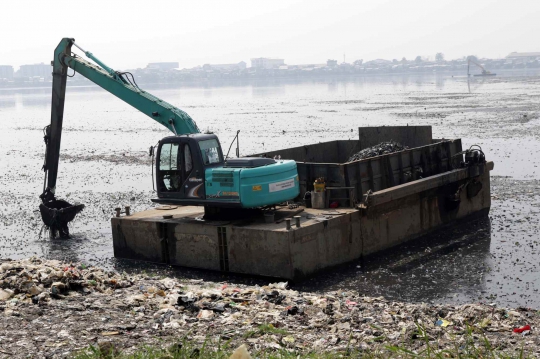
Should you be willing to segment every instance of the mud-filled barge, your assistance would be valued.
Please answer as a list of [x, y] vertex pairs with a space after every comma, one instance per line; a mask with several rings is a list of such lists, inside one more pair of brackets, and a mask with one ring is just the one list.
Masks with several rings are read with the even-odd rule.
[[[292, 159], [297, 162], [301, 196], [292, 206], [280, 206], [272, 213], [273, 217], [257, 212], [239, 219], [203, 219], [204, 207], [188, 206], [165, 206], [111, 219], [115, 257], [141, 260], [178, 266], [273, 277], [296, 280], [327, 268], [365, 257], [415, 239], [428, 236], [430, 232], [463, 220], [487, 216], [491, 205], [490, 188], [490, 172], [493, 168], [493, 162], [486, 162], [481, 151], [463, 151], [461, 140], [432, 139], [432, 131], [430, 126], [360, 127], [358, 140], [333, 141], [269, 152], [256, 155], [270, 157], [279, 156], [283, 159]], [[406, 150], [351, 162], [347, 162], [351, 154], [391, 139], [408, 147]], [[306, 192], [312, 191], [314, 180], [321, 177], [326, 179], [325, 204], [336, 208], [307, 208], [302, 200]]]

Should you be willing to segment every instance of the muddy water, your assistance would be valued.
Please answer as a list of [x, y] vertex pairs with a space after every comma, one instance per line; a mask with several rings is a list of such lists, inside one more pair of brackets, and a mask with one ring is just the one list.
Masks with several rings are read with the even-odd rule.
[[[408, 76], [359, 78], [348, 81], [265, 82], [209, 88], [148, 88], [154, 94], [186, 110], [203, 130], [210, 129], [219, 135], [225, 148], [240, 129], [241, 155], [329, 140], [356, 138], [358, 126], [395, 125], [432, 125], [435, 138], [462, 138], [464, 146], [481, 144], [489, 160], [495, 161], [492, 183], [493, 204], [489, 219], [460, 225], [433, 235], [425, 243], [412, 245], [372, 260], [362, 268], [360, 261], [323, 274], [297, 285], [298, 289], [355, 289], [367, 294], [412, 301], [454, 302], [477, 301], [494, 302], [500, 305], [540, 307], [540, 296], [538, 216], [540, 201], [539, 141], [540, 127], [540, 76], [533, 74], [508, 73], [492, 79], [475, 79], [469, 83], [465, 77]], [[134, 270], [133, 264], [113, 259], [109, 221], [115, 206], [130, 204], [135, 212], [149, 208], [152, 194], [151, 169], [146, 149], [170, 132], [105, 92], [95, 87], [75, 88], [68, 87], [65, 114], [58, 192], [63, 198], [84, 203], [88, 206], [70, 228], [75, 238], [69, 241], [50, 241], [45, 234], [40, 237], [41, 223], [37, 210], [43, 183], [41, 168], [43, 161], [42, 129], [50, 122], [50, 91], [45, 89], [0, 90], [0, 257], [20, 258], [34, 255], [52, 258], [75, 260], [117, 268]], [[179, 268], [173, 272], [178, 276], [201, 277], [211, 276], [234, 281], [258, 281], [250, 278], [231, 277]], [[156, 267], [143, 264], [135, 266], [135, 270]]]

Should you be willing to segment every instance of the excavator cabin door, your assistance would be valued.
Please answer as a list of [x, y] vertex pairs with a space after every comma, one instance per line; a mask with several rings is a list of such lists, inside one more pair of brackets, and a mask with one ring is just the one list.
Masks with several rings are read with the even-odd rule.
[[158, 151], [158, 160], [156, 164], [156, 180], [159, 198], [191, 199], [204, 198], [204, 172], [197, 160], [195, 149], [196, 142], [188, 138], [178, 137], [169, 142], [161, 142]]

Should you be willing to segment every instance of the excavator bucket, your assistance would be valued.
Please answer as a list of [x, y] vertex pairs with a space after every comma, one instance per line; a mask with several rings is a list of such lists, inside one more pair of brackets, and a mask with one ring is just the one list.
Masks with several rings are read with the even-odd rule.
[[67, 239], [70, 238], [68, 224], [70, 222], [74, 219], [76, 215], [84, 209], [84, 205], [80, 204], [72, 205], [64, 200], [51, 199], [53, 200], [44, 201], [39, 207], [43, 222], [48, 229], [49, 229], [51, 238], [55, 238], [58, 236], [63, 239]]

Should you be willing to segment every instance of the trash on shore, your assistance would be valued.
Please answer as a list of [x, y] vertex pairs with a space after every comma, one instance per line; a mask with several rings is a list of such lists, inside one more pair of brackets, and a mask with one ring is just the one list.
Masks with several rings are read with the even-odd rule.
[[391, 153], [402, 151], [408, 149], [408, 147], [404, 146], [397, 142], [392, 140], [387, 142], [383, 142], [379, 144], [362, 150], [350, 156], [347, 162], [351, 162], [373, 157]]
[[[0, 260], [0, 310], [3, 314], [0, 336], [7, 351], [54, 358], [96, 344], [108, 348], [107, 341], [123, 353], [131, 353], [142, 345], [168, 346], [184, 335], [201, 346], [208, 341], [229, 341], [232, 348], [238, 348], [231, 358], [248, 359], [250, 350], [293, 350], [297, 352], [343, 351], [353, 347], [359, 350], [384, 350], [388, 345], [402, 347], [412, 351], [423, 351], [426, 346], [426, 338], [437, 338], [440, 350], [454, 348], [457, 341], [472, 341], [479, 346], [484, 345], [484, 335], [493, 347], [499, 347], [510, 352], [524, 348], [525, 352], [540, 352], [540, 338], [530, 335], [530, 328], [540, 324], [540, 312], [529, 308], [505, 309], [486, 304], [438, 305], [389, 301], [382, 297], [368, 297], [352, 291], [337, 291], [322, 293], [299, 292], [289, 288], [287, 282], [275, 283], [264, 286], [167, 278], [111, 272], [81, 264], [31, 258], [23, 260]], [[521, 341], [510, 338], [516, 330], [529, 334]], [[482, 335], [470, 336], [471, 329]], [[521, 327], [525, 320], [529, 325]]]
[[514, 334], [515, 333], [518, 333], [523, 334], [525, 332], [530, 332], [531, 328], [529, 325], [525, 325], [525, 326], [518, 328], [513, 329]]
[[244, 343], [241, 346], [237, 348], [229, 358], [230, 359], [250, 359], [252, 358], [247, 349]]

